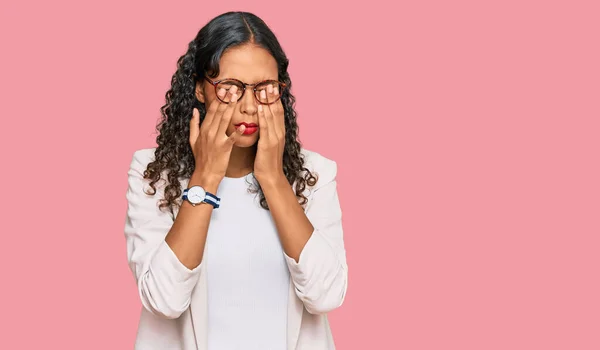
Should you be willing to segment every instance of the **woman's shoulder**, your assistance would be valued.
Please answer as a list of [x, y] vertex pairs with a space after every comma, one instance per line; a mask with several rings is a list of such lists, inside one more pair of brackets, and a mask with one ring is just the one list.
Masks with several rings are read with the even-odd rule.
[[149, 148], [142, 148], [138, 149], [133, 152], [131, 160], [130, 167], [137, 170], [142, 170], [146, 169], [147, 165], [155, 159], [155, 153], [156, 147], [151, 147]]
[[318, 176], [318, 181], [316, 187], [319, 187], [328, 183], [336, 179], [337, 173], [337, 162], [334, 160], [322, 154], [312, 150], [302, 148], [301, 152], [304, 158], [304, 166], [312, 172]]

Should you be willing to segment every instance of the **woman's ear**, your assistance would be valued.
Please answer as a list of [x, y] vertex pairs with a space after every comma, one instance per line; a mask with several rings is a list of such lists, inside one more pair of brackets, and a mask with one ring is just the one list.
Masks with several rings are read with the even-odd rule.
[[203, 82], [202, 80], [198, 80], [197, 82], [196, 80], [195, 91], [196, 97], [201, 103], [205, 103], [205, 98], [203, 86]]

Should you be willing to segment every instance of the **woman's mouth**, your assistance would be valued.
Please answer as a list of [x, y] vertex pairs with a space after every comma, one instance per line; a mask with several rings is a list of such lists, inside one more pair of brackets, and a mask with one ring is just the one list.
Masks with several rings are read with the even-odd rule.
[[254, 134], [257, 130], [258, 132], [258, 125], [254, 123], [249, 123], [243, 122], [241, 123], [235, 124], [235, 127], [238, 128], [242, 125], [246, 126], [245, 127], [245, 131], [244, 129], [243, 135], [249, 135]]

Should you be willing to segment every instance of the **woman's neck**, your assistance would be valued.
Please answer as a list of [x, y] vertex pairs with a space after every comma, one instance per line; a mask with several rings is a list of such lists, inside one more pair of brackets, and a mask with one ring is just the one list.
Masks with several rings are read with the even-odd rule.
[[254, 162], [256, 154], [256, 145], [250, 147], [245, 147], [243, 148], [234, 146], [231, 153], [228, 167], [225, 176], [233, 178], [239, 178], [244, 176], [252, 172], [254, 168]]

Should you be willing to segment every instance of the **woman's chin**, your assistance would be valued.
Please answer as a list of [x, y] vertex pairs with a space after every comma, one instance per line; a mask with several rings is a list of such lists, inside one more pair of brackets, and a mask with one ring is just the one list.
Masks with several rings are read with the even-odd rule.
[[235, 146], [242, 148], [246, 148], [251, 147], [255, 145], [257, 141], [257, 137], [253, 135], [243, 135], [236, 140]]

